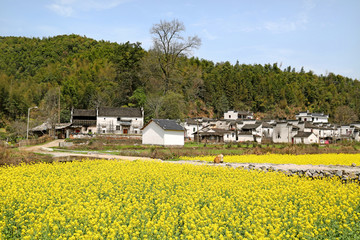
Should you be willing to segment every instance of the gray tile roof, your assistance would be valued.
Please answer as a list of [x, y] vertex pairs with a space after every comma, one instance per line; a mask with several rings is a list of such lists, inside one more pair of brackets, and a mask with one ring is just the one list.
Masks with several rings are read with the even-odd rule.
[[153, 119], [152, 121], [154, 122], [162, 128], [162, 129], [167, 130], [180, 131], [184, 131], [184, 128], [180, 125], [174, 120], [162, 119]]
[[273, 125], [268, 124], [270, 123], [264, 122], [262, 124], [263, 129], [264, 128], [273, 128]]
[[138, 108], [123, 107], [119, 108], [99, 108], [98, 116], [103, 117], [142, 117], [142, 113], [140, 109]]
[[96, 110], [94, 109], [73, 109], [73, 117], [83, 116], [86, 117], [96, 117]]
[[255, 129], [261, 125], [262, 124], [257, 123], [255, 124], [245, 124], [242, 128], [242, 130], [250, 130]]
[[306, 132], [300, 131], [293, 137], [295, 138], [299, 138], [297, 137], [301, 138], [305, 137], [305, 138], [309, 137], [312, 133], [313, 132]]
[[307, 128], [313, 128], [314, 129], [319, 128], [313, 124], [309, 122], [305, 122], [305, 123], [304, 127]]

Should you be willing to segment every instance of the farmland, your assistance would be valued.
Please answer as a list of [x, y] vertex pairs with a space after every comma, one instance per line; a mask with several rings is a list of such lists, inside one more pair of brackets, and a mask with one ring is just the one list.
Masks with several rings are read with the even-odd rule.
[[358, 182], [344, 184], [336, 178], [316, 179], [301, 178], [296, 176], [288, 177], [283, 174], [275, 172], [249, 171], [238, 169], [186, 164], [181, 165], [161, 162], [91, 160], [87, 161], [63, 163], [24, 165], [0, 168], [0, 239], [188, 239], [313, 239], [360, 239], [360, 207], [359, 203], [360, 189]]

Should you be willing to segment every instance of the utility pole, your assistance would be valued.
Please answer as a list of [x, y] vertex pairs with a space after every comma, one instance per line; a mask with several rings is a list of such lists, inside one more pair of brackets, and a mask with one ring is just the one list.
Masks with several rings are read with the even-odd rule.
[[61, 88], [59, 85], [59, 90], [58, 105], [58, 122], [60, 125], [60, 100], [61, 92]]
[[35, 109], [39, 107], [35, 106], [33, 107], [28, 108], [28, 112], [27, 125], [27, 135], [26, 140], [28, 140], [28, 136], [29, 134], [28, 135], [29, 129], [29, 121], [30, 117], [29, 119], [30, 114], [30, 110], [33, 109]]

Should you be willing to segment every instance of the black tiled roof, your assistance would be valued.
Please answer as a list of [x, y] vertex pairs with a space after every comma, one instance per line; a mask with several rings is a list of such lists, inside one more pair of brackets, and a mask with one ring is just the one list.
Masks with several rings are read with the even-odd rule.
[[257, 124], [259, 123], [255, 124], [245, 124], [242, 128], [242, 130], [250, 130], [255, 129], [261, 125], [262, 124]]
[[307, 132], [299, 131], [294, 137], [294, 138], [297, 137], [308, 137], [313, 133], [311, 132]]
[[163, 129], [166, 130], [182, 131], [185, 129], [182, 126], [177, 123], [176, 122], [175, 120], [161, 119], [153, 119], [152, 121], [156, 123], [158, 125]]
[[140, 109], [138, 108], [131, 108], [123, 107], [121, 108], [99, 108], [98, 116], [103, 117], [142, 117], [142, 113]]
[[73, 117], [81, 116], [90, 117], [96, 117], [96, 110], [94, 109], [73, 109]]
[[263, 122], [262, 125], [263, 128], [273, 128], [273, 126], [266, 122]]
[[74, 119], [72, 125], [75, 126], [96, 126], [96, 120], [84, 120]]

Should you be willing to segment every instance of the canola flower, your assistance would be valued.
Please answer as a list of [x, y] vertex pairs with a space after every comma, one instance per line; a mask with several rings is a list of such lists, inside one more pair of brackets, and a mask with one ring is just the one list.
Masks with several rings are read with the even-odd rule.
[[[271, 154], [267, 154], [263, 155], [224, 155], [224, 162], [235, 163], [262, 163], [285, 164], [310, 165], [350, 165], [354, 163], [359, 166], [360, 164], [360, 154], [319, 154], [297, 155]], [[190, 157], [182, 156], [181, 159], [184, 160], [200, 160], [204, 161], [213, 162], [215, 157], [216, 156], [204, 156]]]
[[182, 165], [158, 162], [89, 160], [81, 162], [27, 165], [0, 168], [0, 239], [338, 239], [360, 239], [360, 188], [358, 183], [342, 184], [338, 179], [312, 180], [295, 176], [291, 178], [276, 172], [247, 171], [238, 169], [207, 166]]

